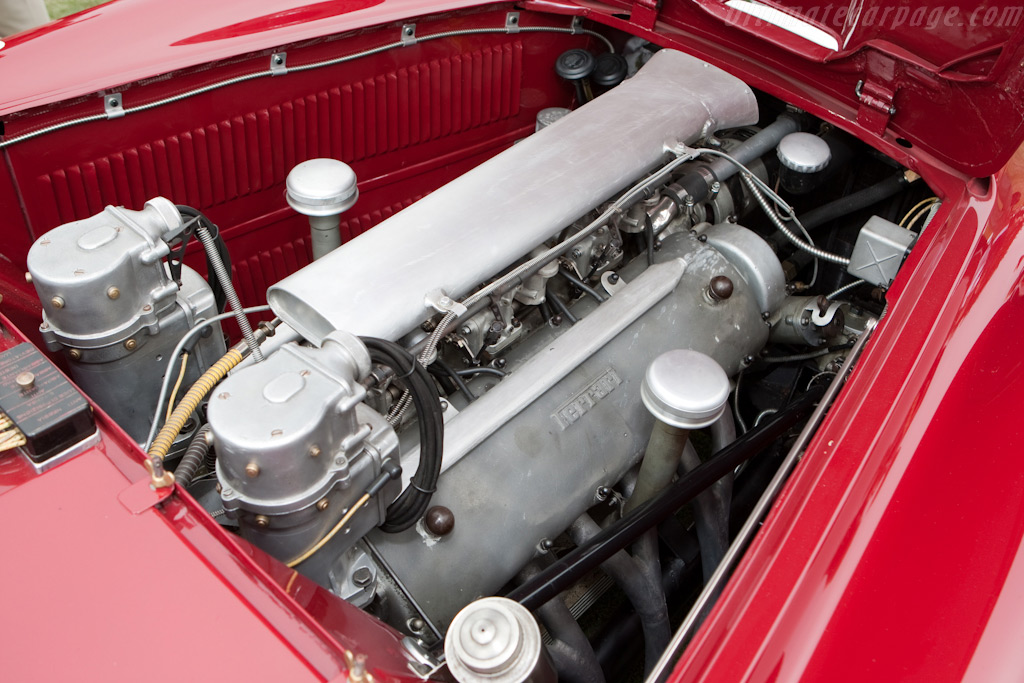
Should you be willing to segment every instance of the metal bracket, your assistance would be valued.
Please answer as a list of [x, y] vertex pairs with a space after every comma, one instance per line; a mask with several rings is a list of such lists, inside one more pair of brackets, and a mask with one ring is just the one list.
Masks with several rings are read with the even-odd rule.
[[104, 109], [107, 120], [125, 116], [121, 92], [104, 95]]
[[601, 275], [601, 283], [605, 291], [611, 296], [613, 296], [627, 284], [625, 280], [612, 271], [607, 271]]
[[400, 37], [402, 46], [409, 46], [417, 43], [416, 32], [416, 24], [406, 24], [402, 26]]
[[468, 311], [466, 306], [450, 297], [441, 288], [427, 293], [424, 300], [426, 306], [432, 308], [438, 312], [443, 313], [454, 312], [457, 316], [461, 316]]
[[518, 33], [520, 29], [519, 21], [520, 13], [518, 12], [508, 12], [506, 16], [505, 27], [507, 33]]
[[574, 35], [582, 32], [582, 18], [578, 16], [574, 16], [571, 23], [570, 28], [572, 34]]
[[275, 76], [287, 74], [288, 70], [286, 64], [287, 52], [280, 52], [278, 53], [272, 53], [270, 61], [270, 68], [271, 74]]

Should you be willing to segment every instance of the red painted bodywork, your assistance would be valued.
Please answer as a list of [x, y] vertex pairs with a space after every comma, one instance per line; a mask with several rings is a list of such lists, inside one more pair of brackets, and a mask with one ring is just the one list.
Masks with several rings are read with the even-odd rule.
[[[893, 43], [893, 34], [832, 27], [851, 46], [850, 54], [829, 61], [787, 35], [765, 32], [777, 45], [720, 22], [714, 2], [575, 3], [526, 0], [522, 24], [567, 26], [567, 14], [698, 54], [760, 88], [847, 130], [923, 176], [945, 203], [889, 292], [890, 308], [847, 385], [716, 608], [682, 658], [672, 680], [1019, 680], [1024, 673], [1019, 605], [1024, 593], [1024, 429], [1024, 366], [1017, 341], [1024, 331], [1024, 153], [1018, 152], [1022, 127], [1020, 30], [963, 38], [947, 30], [938, 42], [977, 51], [966, 62], [942, 61], [933, 44]], [[305, 222], [285, 207], [283, 176], [294, 163], [323, 153], [351, 162], [360, 178], [361, 203], [343, 227], [349, 237], [465, 171], [529, 131], [538, 108], [569, 103], [572, 93], [549, 69], [554, 57], [568, 47], [593, 43], [586, 36], [491, 36], [439, 41], [322, 71], [248, 83], [148, 112], [59, 131], [6, 149], [0, 179], [2, 312], [30, 334], [39, 320], [38, 303], [22, 279], [25, 252], [34, 237], [66, 221], [93, 215], [107, 202], [136, 208], [158, 193], [201, 208], [225, 228], [245, 303], [259, 303], [267, 285], [309, 261]], [[367, 653], [378, 679], [399, 679], [406, 673], [395, 633], [220, 529], [185, 493], [135, 515], [118, 498], [144, 476], [140, 454], [117, 427], [98, 414], [103, 441], [87, 453], [39, 477], [17, 456], [0, 455], [0, 583], [5, 617], [0, 632], [0, 664], [14, 681], [50, 665], [55, 679], [102, 671], [104, 678], [223, 677], [258, 680], [344, 679], [344, 649]], [[98, 110], [97, 90], [116, 88], [131, 102], [145, 102], [266, 66], [270, 52], [287, 46], [290, 64], [308, 63], [396, 40], [398, 26], [415, 14], [444, 12], [478, 3], [261, 3], [261, 7], [118, 1], [13, 39], [0, 53], [0, 109], [7, 137]], [[417, 34], [470, 26], [501, 26], [509, 5], [417, 19]], [[887, 121], [856, 98], [855, 85], [866, 78], [893, 89], [897, 111]], [[86, 55], [57, 74], [44, 66], [56, 55]], [[137, 32], [145, 24], [146, 50], [120, 38]], [[327, 115], [343, 110], [352, 127], [339, 130]], [[340, 39], [314, 40], [316, 36], [351, 31]]]

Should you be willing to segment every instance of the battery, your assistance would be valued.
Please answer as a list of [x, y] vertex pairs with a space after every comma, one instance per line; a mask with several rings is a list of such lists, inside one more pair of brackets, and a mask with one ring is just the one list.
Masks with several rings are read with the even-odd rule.
[[95, 433], [95, 423], [90, 404], [76, 387], [31, 343], [22, 343], [0, 354], [0, 409], [26, 438], [26, 444], [21, 448], [31, 460], [38, 464], [43, 463]]

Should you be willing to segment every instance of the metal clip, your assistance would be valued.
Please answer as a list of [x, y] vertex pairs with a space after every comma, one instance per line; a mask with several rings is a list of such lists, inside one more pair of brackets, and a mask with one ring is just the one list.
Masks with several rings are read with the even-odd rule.
[[121, 93], [113, 93], [104, 96], [104, 109], [107, 120], [125, 116]]
[[520, 29], [519, 21], [520, 13], [518, 12], [508, 12], [506, 16], [505, 28], [507, 33], [518, 33]]
[[426, 306], [432, 308], [441, 313], [453, 313], [459, 316], [464, 315], [468, 310], [466, 306], [450, 297], [441, 288], [427, 293], [424, 300]]
[[406, 24], [402, 26], [400, 37], [402, 46], [408, 46], [416, 44], [417, 40], [416, 35], [416, 24]]
[[570, 28], [572, 34], [574, 35], [582, 32], [582, 18], [578, 16], [574, 16], [571, 23]]
[[270, 61], [270, 68], [271, 74], [275, 76], [279, 75], [283, 75], [287, 73], [286, 59], [287, 53], [285, 52], [281, 52], [277, 53], [272, 53]]

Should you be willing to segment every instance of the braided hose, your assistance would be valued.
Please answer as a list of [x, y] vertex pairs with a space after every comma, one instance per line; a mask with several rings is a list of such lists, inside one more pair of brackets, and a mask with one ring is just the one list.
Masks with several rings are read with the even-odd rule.
[[[428, 338], [426, 344], [416, 360], [426, 368], [430, 363], [437, 346], [451, 324], [458, 316], [454, 311], [447, 311], [437, 326]], [[393, 427], [400, 423], [411, 402], [411, 394], [407, 389], [401, 396], [398, 402], [394, 404], [386, 419]]]
[[845, 266], [850, 265], [850, 259], [821, 249], [805, 242], [789, 229], [775, 211], [747, 173], [741, 175], [743, 181], [776, 228], [794, 245], [799, 249], [808, 253], [822, 260]]
[[163, 460], [186, 422], [212, 388], [226, 376], [228, 372], [240, 363], [244, 357], [238, 349], [231, 349], [199, 378], [180, 401], [153, 441], [148, 451], [151, 460]]
[[196, 230], [196, 234], [204, 248], [229, 305], [236, 319], [255, 362], [262, 362], [264, 358], [257, 342], [252, 328], [245, 314], [228, 272], [217, 250], [214, 240], [207, 227], [200, 222]]

